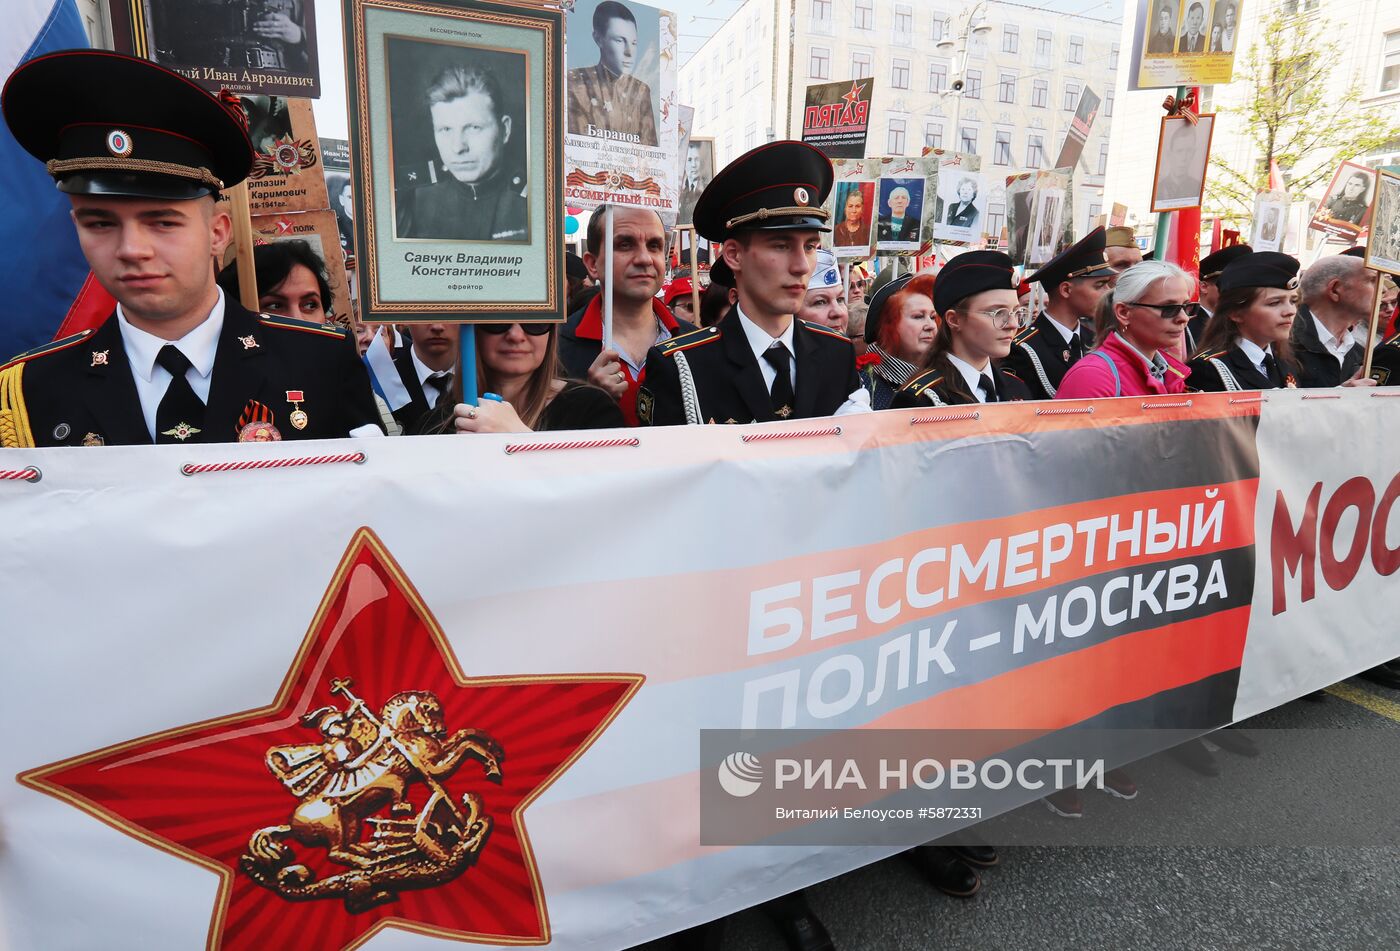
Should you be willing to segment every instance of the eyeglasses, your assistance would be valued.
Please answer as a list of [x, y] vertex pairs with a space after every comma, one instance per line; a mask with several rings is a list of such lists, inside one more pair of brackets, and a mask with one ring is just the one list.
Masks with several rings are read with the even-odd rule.
[[1005, 329], [1011, 326], [1024, 327], [1029, 325], [1031, 317], [1031, 309], [1019, 307], [1015, 309], [1001, 308], [990, 310], [974, 311], [989, 318], [997, 329]]
[[1178, 304], [1149, 304], [1138, 302], [1124, 302], [1129, 306], [1149, 308], [1155, 310], [1162, 319], [1174, 319], [1178, 313], [1184, 313], [1189, 319], [1197, 316], [1200, 310], [1200, 304], [1196, 302], [1189, 302]]
[[[519, 325], [525, 333], [531, 336], [542, 336], [548, 334], [556, 324], [550, 323], [527, 323], [523, 322]], [[479, 331], [492, 335], [501, 335], [507, 333], [516, 324], [510, 323], [483, 323], [475, 325]]]

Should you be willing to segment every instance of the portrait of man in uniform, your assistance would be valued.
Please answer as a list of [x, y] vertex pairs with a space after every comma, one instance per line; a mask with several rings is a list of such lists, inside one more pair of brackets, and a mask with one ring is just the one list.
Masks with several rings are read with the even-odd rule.
[[1146, 45], [1146, 51], [1150, 54], [1170, 54], [1174, 52], [1176, 39], [1175, 29], [1176, 17], [1176, 5], [1170, 2], [1163, 2], [1157, 6], [1153, 26]]
[[[253, 81], [251, 91], [294, 95], [319, 94], [319, 81], [315, 59], [314, 4], [301, 0], [245, 0], [235, 3], [224, 0], [147, 0], [146, 36], [153, 61], [175, 68], [199, 67], [213, 73], [200, 77], [204, 85], [239, 82], [240, 93], [249, 89], [244, 72], [272, 78], [270, 82]], [[312, 78], [315, 86], [279, 84], [277, 75]]]
[[1214, 115], [1203, 115], [1195, 125], [1181, 117], [1167, 117], [1163, 121], [1153, 199], [1153, 211], [1195, 207], [1200, 205], [1214, 119]]
[[714, 144], [712, 139], [693, 139], [688, 143], [679, 195], [677, 224], [690, 224], [693, 219], [694, 208], [699, 196], [714, 175], [713, 148]]
[[655, 81], [659, 80], [659, 64], [656, 48], [643, 49], [637, 17], [630, 8], [616, 0], [603, 0], [594, 9], [591, 20], [591, 38], [598, 51], [598, 61], [595, 65], [570, 69], [566, 76], [567, 104], [567, 131], [571, 134], [604, 138], [653, 147], [658, 145], [657, 121], [651, 84], [636, 76], [639, 72]]
[[395, 238], [485, 242], [528, 242], [530, 237], [527, 197], [528, 186], [523, 151], [525, 130], [516, 101], [507, 98], [507, 90], [519, 91], [526, 85], [524, 54], [392, 37], [389, 42], [391, 158], [395, 171]]

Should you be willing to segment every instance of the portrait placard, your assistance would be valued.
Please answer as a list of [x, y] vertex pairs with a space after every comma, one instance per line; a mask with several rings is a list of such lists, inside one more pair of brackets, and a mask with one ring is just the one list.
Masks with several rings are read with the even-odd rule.
[[1055, 168], [1073, 167], [1078, 163], [1100, 107], [1101, 97], [1087, 86], [1082, 91], [1075, 114], [1068, 129], [1059, 155], [1054, 164]]
[[591, 209], [604, 202], [617, 205], [653, 209], [667, 219], [677, 212], [678, 159], [677, 155], [678, 115], [674, 92], [678, 59], [675, 14], [630, 0], [577, 0], [566, 17], [569, 65], [565, 80], [566, 106], [566, 195], [571, 205]]
[[1031, 224], [1028, 236], [1028, 264], [1039, 265], [1049, 262], [1058, 252], [1064, 231], [1063, 222], [1068, 206], [1067, 197], [1069, 190], [1052, 182], [1045, 182], [1034, 190], [1031, 211]]
[[255, 152], [255, 158], [248, 179], [249, 204], [252, 215], [277, 214], [330, 208], [325, 178], [310, 100], [275, 96], [251, 95], [238, 97], [249, 122], [249, 133]]
[[692, 138], [688, 141], [683, 163], [677, 214], [677, 223], [681, 225], [692, 225], [694, 209], [700, 195], [715, 174], [714, 138]]
[[880, 174], [881, 164], [879, 159], [838, 159], [833, 159], [834, 184], [826, 206], [832, 225], [832, 231], [824, 235], [824, 245], [830, 248], [838, 258], [864, 259], [873, 256], [878, 200], [876, 184]]
[[1280, 191], [1263, 191], [1256, 195], [1254, 213], [1249, 242], [1254, 251], [1281, 251], [1287, 236], [1289, 200], [1287, 193]]
[[1137, 0], [1129, 89], [1148, 89], [1229, 83], [1232, 79], [1235, 52], [1238, 45], [1243, 0]]
[[911, 256], [918, 253], [925, 238], [930, 241], [942, 208], [937, 192], [940, 157], [915, 158], [886, 157], [879, 160], [878, 179], [875, 184], [876, 213], [875, 222], [875, 244], [877, 252], [883, 255]]
[[1351, 162], [1342, 162], [1335, 173], [1309, 225], [1310, 229], [1354, 241], [1369, 226], [1377, 175], [1376, 170]]
[[1374, 214], [1371, 223], [1365, 261], [1367, 267], [1400, 277], [1400, 174], [1382, 170], [1378, 174]]
[[1215, 118], [1215, 114], [1201, 114], [1195, 122], [1184, 116], [1164, 116], [1161, 123], [1150, 211], [1154, 213], [1201, 206]]
[[865, 154], [874, 79], [867, 77], [853, 80], [809, 85], [806, 89], [801, 139], [819, 149], [830, 158], [863, 158]]
[[980, 239], [983, 233], [987, 200], [987, 189], [981, 175], [967, 169], [960, 155], [943, 157], [938, 168], [936, 214], [933, 220], [932, 238], [940, 242], [971, 243]]
[[319, 98], [319, 68], [316, 39], [315, 2], [307, 0], [107, 0], [115, 50], [151, 60], [179, 72], [213, 93], [225, 88], [236, 94]]
[[351, 127], [353, 132], [352, 179], [361, 315], [367, 321], [428, 322], [560, 319], [563, 311], [563, 228], [561, 91], [562, 67], [562, 13], [533, 6], [453, 0], [429, 6], [407, 0], [345, 0]]
[[266, 244], [297, 240], [307, 243], [325, 267], [332, 298], [326, 309], [327, 321], [349, 327], [351, 310], [349, 285], [335, 215], [327, 210], [281, 215], [255, 215], [251, 218], [255, 244]]

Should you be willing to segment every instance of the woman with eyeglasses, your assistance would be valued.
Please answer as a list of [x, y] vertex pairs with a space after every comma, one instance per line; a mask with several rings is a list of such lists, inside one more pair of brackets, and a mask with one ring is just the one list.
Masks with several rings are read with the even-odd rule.
[[1227, 392], [1296, 387], [1296, 366], [1290, 346], [1290, 332], [1298, 310], [1299, 260], [1278, 252], [1255, 252], [1229, 263], [1218, 278], [1219, 304], [1207, 325], [1200, 345], [1190, 364], [1190, 389], [1207, 392]]
[[870, 393], [872, 409], [889, 409], [898, 390], [921, 371], [933, 346], [937, 325], [937, 317], [932, 299], [935, 280], [931, 274], [902, 276], [882, 286], [871, 299], [863, 332], [867, 352], [857, 358], [860, 380]]
[[435, 414], [424, 427], [425, 432], [494, 433], [613, 428], [625, 425], [619, 406], [606, 392], [588, 383], [561, 378], [558, 360], [558, 323], [476, 324], [476, 340], [478, 391], [484, 395], [476, 406], [460, 404], [450, 408], [450, 415]]
[[1029, 310], [1020, 306], [1010, 256], [996, 251], [970, 251], [954, 257], [935, 278], [933, 297], [938, 325], [924, 370], [910, 379], [895, 395], [892, 406], [902, 408], [1029, 400], [1031, 392], [1019, 378], [996, 365], [1008, 355], [1016, 333], [1029, 322]]
[[1123, 270], [1110, 294], [1112, 324], [1098, 345], [1070, 368], [1057, 391], [1055, 399], [1075, 399], [1173, 394], [1185, 392], [1189, 368], [1173, 354], [1179, 351], [1188, 322], [1199, 307], [1191, 298], [1192, 282], [1184, 270], [1168, 262], [1148, 260]]

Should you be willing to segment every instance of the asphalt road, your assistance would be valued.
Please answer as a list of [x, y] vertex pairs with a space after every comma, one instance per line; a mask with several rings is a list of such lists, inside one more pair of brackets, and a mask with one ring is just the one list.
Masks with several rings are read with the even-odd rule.
[[[1400, 824], [1370, 835], [1374, 822], [1341, 820], [1353, 833], [1352, 845], [1289, 846], [1281, 832], [1290, 820], [1287, 799], [1276, 792], [1305, 785], [1322, 804], [1364, 793], [1351, 807], [1366, 809], [1365, 795], [1373, 796], [1371, 816], [1400, 812], [1389, 774], [1362, 774], [1346, 765], [1365, 759], [1400, 761], [1400, 693], [1352, 680], [1334, 688], [1324, 703], [1299, 700], [1249, 721], [1264, 749], [1254, 760], [1217, 752], [1223, 775], [1218, 779], [1199, 778], [1165, 755], [1132, 766], [1142, 792], [1132, 803], [1086, 792], [1084, 826], [1097, 841], [1113, 841], [1112, 828], [1155, 829], [1146, 839], [1169, 843], [1174, 822], [1185, 828], [1183, 803], [1193, 804], [1188, 846], [1053, 847], [1031, 846], [1003, 848], [999, 866], [983, 872], [982, 891], [971, 899], [952, 899], [930, 888], [910, 865], [896, 857], [808, 889], [808, 897], [842, 951], [900, 951], [904, 949], [1192, 949], [1351, 949], [1400, 947]], [[762, 914], [750, 910], [730, 919], [724, 951], [784, 951], [784, 943]], [[1335, 761], [1307, 770], [1306, 752], [1278, 750], [1284, 736], [1268, 730], [1344, 729]], [[1078, 828], [1034, 803], [1012, 817], [1028, 824], [1051, 822]], [[1271, 845], [1239, 847], [1255, 831]], [[1209, 844], [1211, 828], [1227, 829], [1220, 837], [1229, 847]], [[1324, 832], [1300, 833], [1308, 841], [1328, 841]], [[1203, 822], [1193, 815], [1198, 804], [1208, 808]], [[1356, 756], [1357, 749], [1374, 750], [1372, 757]]]

